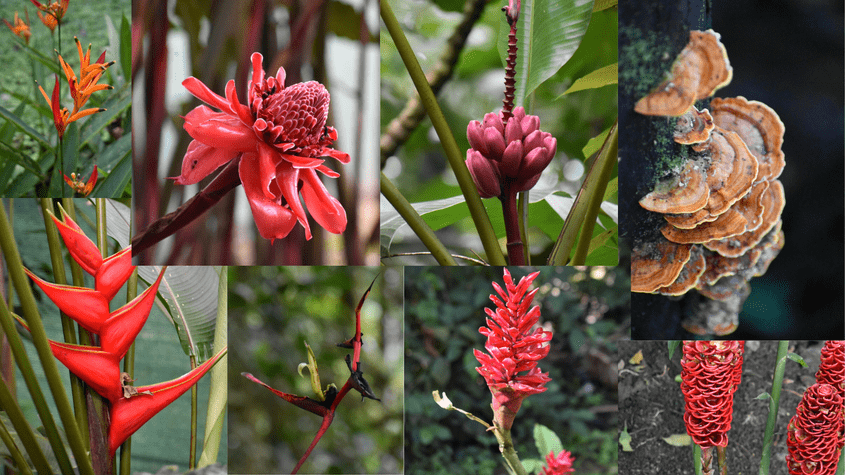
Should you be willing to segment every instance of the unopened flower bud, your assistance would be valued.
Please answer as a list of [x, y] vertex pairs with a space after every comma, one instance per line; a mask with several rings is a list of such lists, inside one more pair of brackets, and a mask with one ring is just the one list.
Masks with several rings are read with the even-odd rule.
[[500, 176], [495, 164], [488, 160], [477, 150], [470, 149], [467, 152], [466, 164], [468, 168], [481, 197], [488, 198], [501, 195], [500, 182]]

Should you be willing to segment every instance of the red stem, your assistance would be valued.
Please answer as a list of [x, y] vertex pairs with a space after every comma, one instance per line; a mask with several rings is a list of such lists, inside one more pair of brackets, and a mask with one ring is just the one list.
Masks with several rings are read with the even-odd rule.
[[502, 203], [507, 242], [508, 259], [510, 265], [525, 265], [525, 261], [524, 250], [518, 223], [517, 192], [510, 191], [510, 184], [506, 183], [503, 188], [503, 193], [499, 197]]
[[309, 456], [313, 449], [331, 424], [332, 423], [335, 411], [339, 403], [352, 388], [349, 378], [337, 395], [328, 413], [324, 416], [320, 427], [312, 442], [291, 473], [296, 474]]
[[518, 14], [519, 14], [519, 5], [514, 13], [509, 7], [505, 7], [506, 17], [511, 27], [508, 38], [508, 56], [506, 61], [505, 82], [505, 89], [502, 114], [504, 123], [506, 123], [512, 115], [515, 95], [515, 69], [517, 53], [517, 39], [516, 35]]

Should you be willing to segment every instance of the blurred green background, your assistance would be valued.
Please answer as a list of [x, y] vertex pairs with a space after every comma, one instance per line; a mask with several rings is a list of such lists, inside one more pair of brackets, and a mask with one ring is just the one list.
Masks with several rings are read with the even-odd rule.
[[[409, 266], [406, 270], [405, 330], [406, 340], [406, 423], [405, 427], [407, 474], [447, 474], [460, 473], [507, 474], [494, 435], [484, 432], [484, 427], [456, 412], [443, 410], [433, 401], [432, 390], [445, 391], [455, 406], [490, 422], [492, 418], [490, 392], [475, 368], [479, 365], [471, 350], [482, 349], [486, 339], [477, 331], [485, 322], [484, 307], [494, 308], [488, 296], [494, 292], [491, 281], [503, 286], [502, 267], [421, 268]], [[576, 474], [617, 474], [617, 439], [616, 342], [628, 333], [630, 280], [620, 268], [596, 268], [542, 267], [531, 288], [540, 287], [533, 304], [541, 307], [540, 324], [553, 333], [549, 355], [537, 365], [552, 378], [545, 392], [525, 398], [514, 424], [512, 434], [516, 449], [524, 465], [532, 459], [544, 459], [547, 454], [538, 454], [533, 435], [535, 423], [550, 427], [576, 459]], [[511, 268], [514, 282], [536, 269]]]
[[316, 356], [323, 388], [332, 382], [340, 389], [350, 374], [343, 357], [352, 351], [335, 346], [353, 336], [355, 329], [355, 307], [375, 276], [379, 275], [361, 311], [363, 342], [361, 364], [364, 376], [381, 402], [361, 399], [357, 391], [351, 391], [339, 405], [333, 422], [301, 469], [301, 473], [403, 473], [402, 448], [403, 397], [402, 272], [401, 268], [332, 267], [230, 267], [229, 300], [230, 315], [229, 324], [229, 427], [230, 473], [289, 473], [309, 446], [321, 423], [320, 417], [287, 402], [265, 388], [242, 377], [241, 372], [248, 372], [278, 390], [301, 396], [314, 396], [306, 368], [301, 377], [297, 373], [298, 364], [307, 362], [306, 341]]
[[[177, 465], [182, 472], [188, 469], [191, 401], [189, 391], [154, 417], [132, 436], [132, 472], [158, 472], [164, 465]], [[173, 325], [158, 306], [154, 304], [149, 319], [136, 340], [135, 386], [140, 386], [171, 380], [191, 370], [189, 358], [183, 351]], [[16, 240], [24, 265], [40, 277], [50, 282], [54, 282], [41, 211], [35, 200], [17, 198], [14, 202], [13, 226]], [[62, 341], [62, 330], [57, 307], [32, 283], [37, 303], [49, 338]], [[21, 329], [19, 333], [25, 340], [25, 347], [56, 421], [60, 421], [36, 352], [27, 332]], [[205, 376], [198, 384], [198, 454], [202, 452], [205, 417], [209, 391], [209, 377]], [[16, 380], [18, 400], [33, 428], [41, 426], [29, 393], [16, 366]], [[94, 208], [88, 200], [75, 199], [79, 225], [89, 237], [95, 237], [94, 228], [88, 224], [94, 222]], [[70, 399], [70, 385], [67, 368], [57, 362], [67, 394]], [[126, 303], [125, 288], [120, 290], [110, 306], [114, 310]], [[226, 432], [224, 429], [218, 459], [220, 463], [226, 464]], [[86, 274], [86, 287], [93, 288], [94, 279]], [[148, 286], [139, 279], [138, 293]], [[66, 274], [70, 276], [67, 253], [65, 249]], [[22, 313], [16, 299], [16, 313]], [[111, 254], [118, 249], [111, 247]]]

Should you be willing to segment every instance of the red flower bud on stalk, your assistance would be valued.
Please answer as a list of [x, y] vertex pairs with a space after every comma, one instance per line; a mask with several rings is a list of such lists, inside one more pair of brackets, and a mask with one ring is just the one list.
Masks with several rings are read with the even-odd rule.
[[843, 398], [833, 385], [817, 383], [806, 390], [796, 410], [796, 414], [791, 420], [788, 426], [787, 442], [788, 452], [786, 459], [790, 475], [834, 475], [838, 461], [845, 439], [843, 435], [845, 423], [845, 409], [843, 409]]
[[572, 465], [574, 459], [569, 451], [562, 450], [556, 457], [553, 451], [548, 454], [546, 458], [546, 467], [543, 468], [543, 475], [563, 475], [574, 472]]
[[687, 431], [693, 441], [704, 449], [716, 446], [725, 447], [728, 442], [727, 432], [730, 428], [732, 418], [733, 396], [741, 380], [744, 341], [685, 341], [683, 345], [682, 371], [681, 376], [682, 380], [681, 387], [685, 400], [685, 410], [684, 419]]
[[538, 323], [540, 315], [539, 305], [528, 310], [538, 289], [527, 292], [528, 288], [540, 272], [536, 272], [522, 278], [515, 286], [507, 268], [504, 268], [504, 276], [507, 292], [494, 282], [493, 287], [502, 300], [491, 294], [490, 299], [497, 307], [495, 311], [485, 308], [488, 318], [486, 327], [480, 327], [479, 332], [487, 337], [486, 353], [474, 349], [474, 355], [482, 366], [475, 368], [485, 379], [492, 395], [492, 408], [494, 412], [494, 422], [504, 430], [509, 430], [524, 398], [529, 395], [544, 392], [546, 383], [551, 379], [537, 367], [537, 362], [548, 354], [552, 333], [541, 328], [531, 329]]
[[816, 379], [818, 383], [829, 384], [836, 388], [840, 396], [845, 400], [845, 341], [835, 341], [827, 341], [821, 350], [820, 367], [816, 374]]

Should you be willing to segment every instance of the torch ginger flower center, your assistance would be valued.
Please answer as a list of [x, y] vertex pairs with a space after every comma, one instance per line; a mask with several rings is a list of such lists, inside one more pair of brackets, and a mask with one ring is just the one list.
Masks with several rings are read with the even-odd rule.
[[488, 318], [486, 327], [480, 327], [479, 332], [487, 337], [486, 353], [474, 349], [474, 354], [481, 365], [475, 369], [484, 377], [493, 396], [494, 421], [504, 429], [509, 430], [524, 398], [529, 395], [544, 392], [546, 382], [552, 380], [537, 367], [537, 362], [548, 354], [552, 333], [541, 328], [531, 329], [539, 322], [540, 310], [538, 305], [528, 310], [538, 289], [526, 292], [528, 288], [540, 272], [524, 277], [515, 286], [508, 270], [504, 268], [504, 278], [507, 292], [494, 282], [493, 287], [502, 300], [491, 294], [490, 298], [497, 307], [495, 311], [485, 308]]

